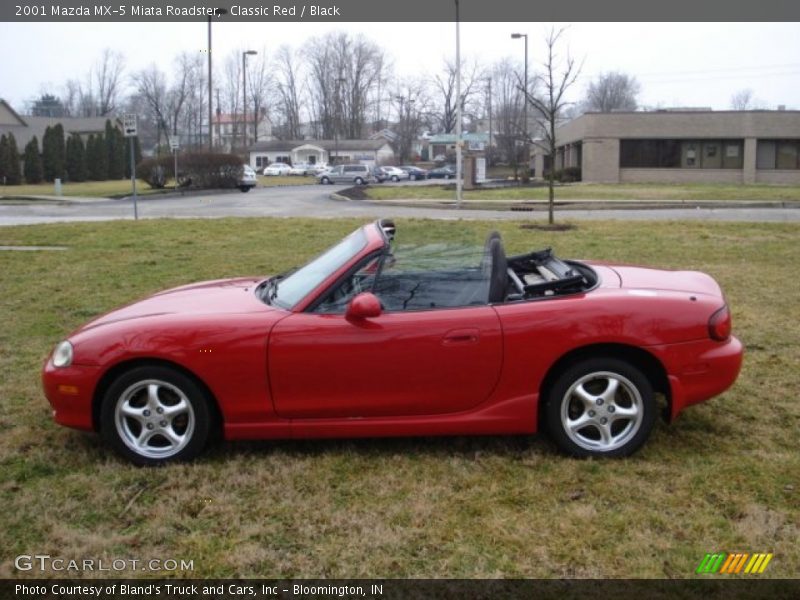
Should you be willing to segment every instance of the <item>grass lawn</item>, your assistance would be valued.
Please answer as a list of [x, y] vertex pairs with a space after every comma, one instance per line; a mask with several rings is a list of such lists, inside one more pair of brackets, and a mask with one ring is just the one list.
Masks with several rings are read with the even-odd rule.
[[553, 244], [560, 255], [706, 270], [720, 281], [732, 306], [735, 330], [748, 350], [738, 384], [721, 397], [687, 410], [672, 426], [658, 424], [644, 449], [627, 461], [573, 460], [558, 454], [544, 437], [493, 437], [231, 443], [215, 446], [195, 463], [156, 469], [135, 468], [113, 455], [97, 436], [55, 426], [39, 383], [40, 365], [56, 342], [94, 315], [164, 288], [198, 280], [281, 271], [309, 258], [361, 223], [353, 220], [224, 219], [61, 224], [0, 228], [0, 245], [65, 245], [67, 252], [0, 252], [0, 504], [0, 577], [13, 577], [13, 556], [44, 553], [67, 558], [174, 558], [194, 561], [193, 577], [691, 577], [706, 552], [773, 552], [768, 577], [797, 577], [800, 557], [800, 461], [797, 438], [800, 427], [800, 350], [797, 317], [800, 312], [800, 226], [792, 224], [590, 222], [566, 232], [531, 231], [514, 222], [399, 221], [399, 242], [482, 241], [488, 229], [501, 230], [509, 254]]
[[[94, 197], [103, 198], [111, 196], [120, 196], [132, 194], [132, 187], [129, 179], [119, 180], [95, 181], [62, 184], [62, 195], [67, 197], [71, 196], [78, 197]], [[22, 196], [55, 195], [54, 183], [42, 183], [40, 184], [26, 184], [14, 186], [0, 186], [0, 196]], [[157, 193], [160, 191], [152, 189], [143, 181], [137, 179], [137, 193], [141, 195]]]
[[[74, 183], [66, 183], [62, 185], [62, 195], [66, 197], [96, 197], [101, 198], [130, 195], [132, 191], [130, 180], [119, 180], [97, 181]], [[14, 186], [0, 186], [0, 196], [22, 196], [55, 195], [54, 183], [29, 184]], [[317, 180], [313, 177], [288, 177], [270, 177], [258, 176], [258, 186], [295, 185], [314, 184]], [[145, 182], [137, 179], [137, 194], [142, 195], [149, 195], [172, 191], [170, 181], [164, 190], [153, 189]]]
[[[800, 201], [800, 186], [698, 184], [675, 185], [667, 184], [587, 184], [580, 183], [563, 185], [556, 188], [556, 201], [573, 200], [687, 200], [695, 201], [714, 200], [758, 201]], [[455, 194], [452, 182], [449, 186], [370, 186], [368, 193], [370, 198], [378, 200], [409, 199], [431, 199], [454, 200]], [[546, 186], [539, 186], [465, 191], [462, 197], [466, 200], [522, 201], [527, 200], [548, 200], [548, 190]]]

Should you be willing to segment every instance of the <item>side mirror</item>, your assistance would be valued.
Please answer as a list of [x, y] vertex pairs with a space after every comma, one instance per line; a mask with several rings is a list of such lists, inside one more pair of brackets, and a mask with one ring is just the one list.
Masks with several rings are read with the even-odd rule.
[[363, 292], [354, 297], [348, 305], [345, 317], [348, 319], [365, 319], [378, 317], [382, 312], [381, 304], [377, 297], [373, 294], [368, 292]]

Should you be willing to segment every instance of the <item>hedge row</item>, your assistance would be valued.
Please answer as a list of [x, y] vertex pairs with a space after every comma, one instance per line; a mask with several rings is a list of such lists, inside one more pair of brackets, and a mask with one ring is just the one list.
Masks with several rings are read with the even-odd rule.
[[[241, 158], [231, 154], [209, 153], [180, 154], [178, 162], [178, 186], [196, 189], [236, 188], [243, 174], [243, 164]], [[167, 180], [174, 176], [174, 160], [172, 156], [165, 155], [160, 157], [150, 158], [141, 161], [136, 167], [137, 177], [147, 183], [153, 188], [161, 188], [165, 187]]]

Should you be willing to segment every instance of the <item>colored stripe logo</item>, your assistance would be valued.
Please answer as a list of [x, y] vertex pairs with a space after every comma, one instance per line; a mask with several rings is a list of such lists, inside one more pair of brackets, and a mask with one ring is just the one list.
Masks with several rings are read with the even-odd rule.
[[712, 553], [707, 553], [696, 570], [696, 574], [758, 574], [763, 573], [773, 556], [773, 553]]

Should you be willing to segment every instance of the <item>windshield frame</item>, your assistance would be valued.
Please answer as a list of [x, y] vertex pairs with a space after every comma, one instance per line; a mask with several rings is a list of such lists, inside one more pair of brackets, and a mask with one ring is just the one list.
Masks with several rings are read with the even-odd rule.
[[[362, 257], [386, 246], [388, 242], [379, 222], [360, 227], [318, 255], [298, 269], [279, 276], [274, 296], [270, 298], [263, 298], [264, 302], [276, 307], [294, 312], [301, 312], [338, 280], [341, 274], [360, 261]], [[310, 281], [300, 285], [300, 291], [287, 298], [281, 298], [281, 287], [296, 278], [311, 277]], [[337, 257], [337, 253], [347, 249], [348, 243], [353, 245], [343, 256]], [[273, 277], [268, 282], [277, 278]]]

